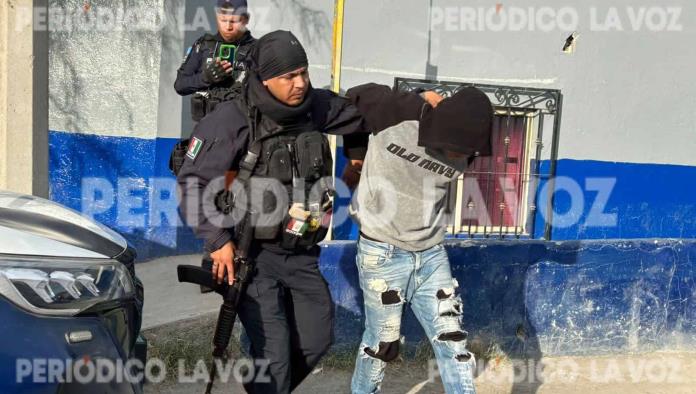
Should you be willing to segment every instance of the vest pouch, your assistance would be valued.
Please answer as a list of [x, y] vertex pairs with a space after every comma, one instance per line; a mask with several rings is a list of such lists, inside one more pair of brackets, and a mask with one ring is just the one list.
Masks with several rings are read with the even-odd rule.
[[287, 215], [288, 209], [288, 194], [286, 189], [273, 178], [252, 178], [251, 204], [255, 210], [260, 213], [257, 219], [255, 230], [255, 238], [261, 240], [272, 240], [277, 239], [281, 224]]
[[321, 227], [317, 230], [312, 232], [308, 230], [300, 237], [287, 232], [286, 229], [292, 219], [288, 214], [282, 224], [280, 230], [282, 233], [280, 237], [280, 247], [287, 250], [293, 250], [301, 248], [308, 248], [313, 246], [324, 240], [328, 232], [328, 227]]
[[295, 143], [297, 155], [297, 164], [300, 177], [309, 180], [315, 180], [332, 173], [333, 162], [330, 150], [330, 146], [327, 138], [322, 134], [318, 132], [307, 132], [299, 135], [296, 139]]
[[[288, 215], [283, 222], [281, 238], [281, 246], [286, 249], [304, 248], [308, 248], [317, 244], [325, 239], [329, 229], [333, 212], [333, 205], [330, 194], [330, 190], [323, 189], [320, 196], [315, 195], [310, 196], [310, 201], [315, 201], [315, 203], [308, 202], [310, 205], [310, 217], [305, 221], [306, 225], [304, 232], [301, 237], [286, 231], [288, 227], [293, 219]], [[325, 177], [320, 184], [327, 186]], [[320, 202], [315, 198], [320, 197]]]
[[290, 223], [294, 219], [287, 215], [284, 219], [280, 228], [281, 233], [280, 237], [280, 245], [283, 249], [288, 250], [292, 250], [297, 249], [298, 241], [302, 238], [289, 233], [286, 230]]
[[216, 106], [222, 102], [218, 97], [215, 97], [211, 95], [211, 96], [206, 99], [205, 104], [205, 113], [206, 115], [211, 113], [215, 110]]
[[283, 184], [291, 184], [293, 177], [292, 170], [293, 168], [292, 163], [293, 163], [290, 151], [288, 150], [287, 146], [278, 141], [271, 141], [271, 144], [266, 148], [264, 148], [264, 153], [268, 156], [264, 159], [266, 166], [264, 175], [270, 178], [274, 178]]
[[183, 139], [176, 144], [172, 150], [170, 157], [169, 164], [169, 168], [176, 177], [179, 173], [184, 164], [190, 140], [188, 139]]
[[[321, 226], [317, 231], [312, 232], [308, 232], [299, 240], [298, 245], [300, 247], [310, 247], [315, 245], [319, 243], [325, 239], [328, 232], [328, 227]], [[325, 215], [328, 213], [324, 213]]]
[[202, 95], [196, 92], [191, 98], [191, 114], [193, 121], [198, 122], [206, 115], [206, 103], [207, 99]]

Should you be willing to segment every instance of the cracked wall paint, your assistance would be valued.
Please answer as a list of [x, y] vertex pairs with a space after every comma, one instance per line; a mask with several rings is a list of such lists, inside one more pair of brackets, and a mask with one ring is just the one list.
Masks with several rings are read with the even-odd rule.
[[681, 274], [693, 269], [693, 263], [688, 257], [680, 262], [684, 246], [668, 244], [654, 246], [651, 250], [639, 250], [621, 243], [612, 255], [611, 261], [601, 258], [614, 248], [606, 246], [596, 250], [583, 248], [578, 250], [578, 254], [586, 256], [576, 264], [569, 265], [551, 261], [543, 261], [531, 267], [527, 279], [526, 300], [536, 326], [542, 351], [549, 353], [583, 353], [586, 346], [591, 349], [620, 347], [630, 351], [647, 351], [659, 349], [685, 335], [695, 339], [694, 334], [676, 330], [675, 322], [682, 321], [694, 306], [695, 299], [691, 293], [694, 277]]

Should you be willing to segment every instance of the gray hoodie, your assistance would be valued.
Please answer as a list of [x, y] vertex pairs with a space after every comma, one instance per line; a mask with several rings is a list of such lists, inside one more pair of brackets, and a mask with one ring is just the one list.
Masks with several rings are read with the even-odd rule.
[[461, 170], [427, 153], [425, 148], [418, 146], [418, 121], [405, 121], [370, 138], [369, 146], [363, 167], [360, 182], [351, 204], [350, 212], [359, 225], [362, 233], [371, 238], [388, 243], [408, 251], [422, 251], [443, 242], [446, 231], [446, 197], [449, 184], [461, 175]]
[[446, 233], [447, 217], [446, 213], [447, 193], [450, 183], [458, 179], [468, 162], [468, 158], [452, 160], [418, 145], [419, 135], [419, 121], [427, 104], [417, 94], [392, 92], [387, 86], [366, 85], [349, 90], [348, 95], [358, 107], [371, 131], [379, 134], [371, 136], [364, 162], [360, 182], [351, 203], [350, 212], [359, 225], [362, 233], [370, 238], [387, 243], [408, 251], [422, 251], [437, 245], [443, 241]]

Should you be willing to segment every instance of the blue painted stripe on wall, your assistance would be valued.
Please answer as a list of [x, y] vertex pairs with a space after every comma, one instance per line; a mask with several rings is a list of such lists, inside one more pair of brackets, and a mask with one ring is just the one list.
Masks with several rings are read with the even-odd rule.
[[[132, 213], [142, 213], [146, 221], [146, 226], [135, 226], [128, 223], [118, 223], [118, 212], [116, 207], [96, 216], [98, 220], [124, 234], [139, 251], [140, 259], [196, 252], [200, 250], [200, 244], [189, 229], [172, 226], [166, 221], [157, 225], [150, 225], [150, 209], [155, 201], [161, 200], [176, 205], [165, 190], [162, 197], [154, 196], [152, 179], [171, 181], [173, 177], [167, 168], [169, 152], [178, 139], [158, 139], [152, 140], [124, 137], [109, 137], [52, 131], [49, 136], [50, 174], [50, 195], [53, 200], [78, 210], [82, 208], [83, 179], [97, 177], [104, 179], [116, 186], [118, 178], [135, 178], [148, 188], [131, 193], [143, 199], [143, 208], [126, 207]], [[696, 238], [696, 191], [691, 180], [696, 179], [696, 167], [567, 160], [559, 160], [558, 175], [575, 181], [584, 188], [586, 178], [616, 178], [616, 185], [609, 197], [605, 212], [617, 215], [617, 226], [601, 227], [587, 226], [587, 219], [597, 196], [597, 192], [585, 190], [581, 192], [586, 204], [577, 212], [578, 222], [566, 228], [554, 227], [553, 240], [583, 239], [684, 238]], [[335, 239], [356, 239], [358, 231], [352, 221], [335, 228]], [[569, 210], [571, 199], [569, 194], [561, 192], [556, 197], [556, 211], [563, 213]], [[537, 215], [535, 238], [543, 236], [544, 223], [542, 215]], [[345, 160], [339, 148], [337, 162], [338, 174], [342, 173]], [[548, 172], [550, 162], [542, 162], [542, 173]], [[348, 205], [348, 199], [337, 200], [338, 207]], [[544, 195], [539, 197], [539, 208], [545, 207]]]
[[[575, 181], [583, 188], [582, 197], [586, 203], [577, 213], [577, 222], [564, 228], [554, 227], [552, 238], [556, 240], [585, 239], [626, 239], [649, 238], [696, 238], [696, 186], [693, 181], [696, 177], [696, 167], [668, 165], [621, 163], [559, 159], [557, 173], [559, 177], [566, 177]], [[615, 179], [616, 183], [609, 197], [604, 212], [616, 215], [616, 225], [606, 226], [590, 226], [590, 211], [598, 196], [598, 192], [586, 190], [586, 182], [587, 178], [604, 178]], [[556, 211], [562, 214], [570, 212], [572, 201], [570, 194], [565, 192], [558, 192], [555, 199]], [[543, 217], [537, 216], [536, 237], [542, 237], [544, 225]], [[549, 173], [550, 161], [542, 162], [541, 173]], [[543, 210], [546, 206], [546, 196], [540, 196], [538, 207]]]
[[[684, 238], [696, 238], [696, 185], [693, 181], [696, 177], [696, 167], [648, 164], [638, 164], [574, 160], [564, 159], [558, 161], [557, 175], [572, 180], [581, 187], [582, 192], [580, 196], [584, 203], [576, 213], [576, 220], [574, 224], [562, 227], [555, 227], [552, 234], [553, 240], [596, 239]], [[587, 178], [615, 179], [616, 183], [602, 212], [616, 215], [616, 224], [596, 226], [589, 219], [591, 210], [597, 201], [598, 193], [594, 190], [587, 190]], [[351, 221], [336, 228], [336, 239], [357, 239], [357, 228]], [[556, 212], [563, 214], [568, 213], [572, 203], [570, 193], [558, 192], [555, 199]], [[534, 238], [543, 238], [545, 225], [544, 215], [537, 213]], [[546, 195], [539, 195], [538, 204], [539, 209], [546, 210]], [[339, 152], [338, 169], [337, 173], [341, 174], [346, 161]], [[541, 163], [541, 174], [548, 173], [550, 168], [550, 160]], [[338, 206], [348, 205], [348, 200], [338, 200]], [[545, 180], [540, 183], [539, 192], [546, 184]]]
[[[333, 239], [338, 240], [355, 240], [358, 238], [359, 232], [358, 226], [351, 220], [347, 220], [342, 223], [335, 223], [333, 230]], [[336, 173], [339, 178], [342, 174], [348, 162], [344, 155], [343, 146], [338, 146], [336, 153]], [[335, 212], [346, 210], [350, 203], [350, 198], [337, 198], [335, 202]]]
[[[156, 182], [171, 183], [174, 178], [168, 169], [169, 152], [178, 139], [161, 139], [153, 140], [124, 137], [110, 137], [51, 131], [49, 135], [49, 169], [50, 199], [82, 212], [83, 180], [87, 178], [101, 178], [117, 189], [119, 179], [133, 179], [141, 188], [130, 193], [131, 197], [143, 199], [140, 207], [126, 205], [121, 208], [131, 214], [140, 214], [144, 219], [144, 225], [137, 224], [119, 219], [118, 204], [118, 195], [114, 196], [115, 204], [103, 213], [94, 216], [97, 220], [121, 233], [138, 252], [139, 260], [170, 255], [193, 253], [200, 252], [202, 244], [195, 239], [190, 229], [174, 226], [164, 218], [158, 223], [150, 214], [150, 208], [171, 204], [176, 205], [176, 192], [168, 189], [155, 187]], [[156, 192], [162, 196], [153, 196]]]

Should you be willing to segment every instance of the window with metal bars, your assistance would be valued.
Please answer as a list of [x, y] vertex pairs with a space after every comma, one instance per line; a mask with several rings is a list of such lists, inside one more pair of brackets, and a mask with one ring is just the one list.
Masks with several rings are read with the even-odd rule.
[[[538, 189], [542, 181], [553, 183], [556, 168], [562, 96], [559, 90], [551, 90], [465, 83], [443, 82], [396, 78], [394, 88], [404, 91], [432, 90], [446, 97], [453, 96], [460, 88], [474, 86], [488, 95], [496, 110], [493, 128], [493, 151], [491, 156], [476, 158], [466, 172], [451, 186], [448, 201], [450, 216], [449, 232], [457, 237], [517, 238], [542, 236], [550, 240], [553, 209], [553, 184], [548, 186], [547, 206], [539, 208], [537, 204], [539, 200]], [[537, 218], [542, 208], [545, 220], [543, 229], [536, 229]], [[548, 161], [548, 172], [541, 174], [543, 161]]]

